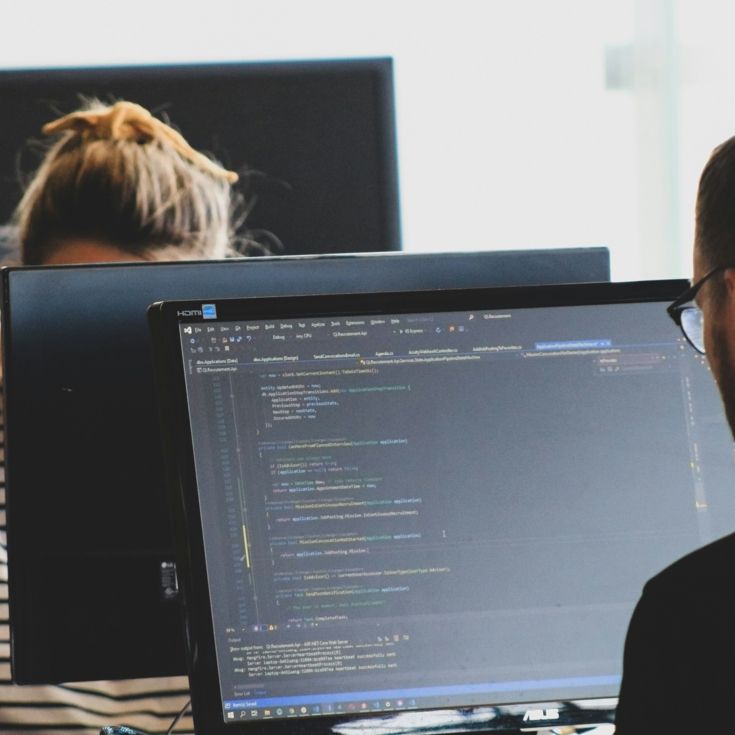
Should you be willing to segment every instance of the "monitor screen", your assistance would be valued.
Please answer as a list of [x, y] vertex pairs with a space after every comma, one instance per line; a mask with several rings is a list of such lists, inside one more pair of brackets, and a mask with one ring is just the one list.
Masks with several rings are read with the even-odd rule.
[[[491, 720], [502, 706], [615, 697], [620, 683], [624, 635], [645, 580], [682, 555], [735, 529], [732, 441], [706, 361], [689, 347], [663, 307], [681, 291], [683, 282], [644, 284], [518, 290], [509, 296], [500, 291], [223, 302], [177, 306], [178, 358], [186, 393], [188, 432], [182, 470], [194, 609], [206, 598], [215, 651], [220, 723], [289, 721], [441, 708], [491, 707]], [[209, 662], [199, 613], [191, 625], [201, 663], [193, 661], [194, 715], [212, 703], [200, 700], [196, 676]], [[187, 450], [191, 454], [197, 502], [192, 502], [185, 469]]]
[[9, 555], [13, 677], [19, 684], [164, 675], [185, 672], [182, 631], [172, 569], [174, 551], [165, 492], [145, 310], [160, 298], [193, 298], [205, 293], [221, 297], [428, 288], [520, 283], [603, 280], [609, 279], [609, 257], [605, 248], [563, 250], [421, 255], [400, 253], [358, 256], [264, 258], [209, 262], [21, 268], [3, 269], [3, 349], [6, 408]]
[[[111, 102], [120, 99], [131, 100], [172, 121], [194, 147], [211, 153], [232, 170], [250, 169], [238, 186], [253, 206], [246, 224], [253, 231], [264, 230], [278, 237], [284, 249], [273, 254], [387, 251], [401, 248], [392, 67], [390, 58], [372, 59], [26, 70], [0, 71], [0, 97], [3, 107], [3, 134], [0, 146], [0, 224], [8, 219], [21, 196], [23, 179], [39, 165], [38, 145], [42, 124], [79, 107], [82, 97]], [[273, 243], [272, 239], [261, 235], [260, 242]]]

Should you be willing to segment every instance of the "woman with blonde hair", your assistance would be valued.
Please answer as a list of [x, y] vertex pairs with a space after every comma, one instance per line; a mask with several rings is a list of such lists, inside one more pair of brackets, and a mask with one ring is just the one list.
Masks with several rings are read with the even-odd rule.
[[[31, 265], [146, 260], [221, 258], [238, 253], [235, 213], [244, 204], [232, 187], [239, 177], [192, 148], [178, 132], [135, 103], [121, 101], [109, 106], [96, 103], [47, 124], [42, 131], [56, 138], [24, 193], [15, 214], [22, 263]], [[9, 663], [0, 663], [0, 730], [29, 730], [51, 734], [96, 735], [102, 726], [122, 722], [150, 733], [166, 733], [176, 714], [185, 708], [188, 698], [188, 683], [185, 677], [124, 681], [75, 683], [70, 685], [17, 687], [10, 683]], [[7, 586], [0, 584], [0, 650], [9, 650], [7, 600], [1, 597]], [[5, 529], [0, 527], [0, 579], [7, 579]], [[190, 717], [183, 717], [174, 732], [192, 731]]]
[[15, 214], [23, 264], [86, 262], [90, 255], [100, 260], [221, 258], [237, 253], [235, 246], [236, 210], [243, 202], [231, 189], [238, 176], [191, 147], [181, 134], [135, 103], [120, 101], [110, 106], [96, 103], [45, 125], [42, 132], [57, 137], [23, 195]]

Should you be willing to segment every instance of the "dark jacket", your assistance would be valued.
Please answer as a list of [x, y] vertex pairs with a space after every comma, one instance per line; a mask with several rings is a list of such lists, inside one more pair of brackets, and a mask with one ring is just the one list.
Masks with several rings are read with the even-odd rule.
[[616, 735], [687, 733], [735, 733], [735, 533], [708, 545], [682, 558], [648, 581], [632, 617], [626, 638], [623, 677], [616, 719]]

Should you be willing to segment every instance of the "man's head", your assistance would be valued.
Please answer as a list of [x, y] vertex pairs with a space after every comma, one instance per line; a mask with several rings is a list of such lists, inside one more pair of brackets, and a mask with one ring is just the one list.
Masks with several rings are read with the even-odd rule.
[[714, 150], [701, 175], [697, 197], [694, 254], [694, 281], [698, 280], [715, 267], [732, 265], [709, 279], [698, 293], [697, 300], [704, 317], [704, 338], [707, 357], [720, 390], [731, 431], [735, 434], [735, 136]]
[[44, 126], [44, 133], [58, 138], [46, 155], [16, 210], [22, 263], [29, 264], [101, 261], [105, 260], [221, 258], [232, 254], [232, 184], [237, 177], [189, 146], [182, 136], [143, 108], [127, 101], [108, 106], [96, 103]]

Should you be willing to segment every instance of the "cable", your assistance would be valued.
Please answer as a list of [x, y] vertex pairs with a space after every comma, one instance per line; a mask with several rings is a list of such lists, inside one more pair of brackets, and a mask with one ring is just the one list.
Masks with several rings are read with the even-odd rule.
[[166, 735], [171, 735], [174, 729], [181, 719], [187, 714], [190, 709], [191, 699], [189, 699], [184, 706], [180, 711], [175, 717], [165, 734]]

